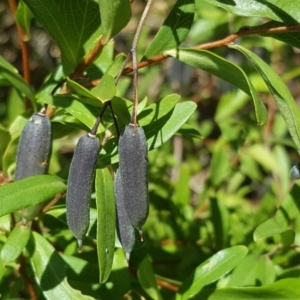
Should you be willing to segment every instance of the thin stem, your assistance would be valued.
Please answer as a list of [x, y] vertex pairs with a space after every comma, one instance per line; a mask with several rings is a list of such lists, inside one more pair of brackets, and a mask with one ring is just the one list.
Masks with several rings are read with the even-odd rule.
[[136, 131], [137, 121], [137, 117], [138, 97], [138, 74], [137, 57], [136, 50], [139, 37], [143, 26], [147, 15], [149, 12], [153, 0], [148, 0], [148, 1], [142, 15], [135, 34], [131, 50], [133, 66], [134, 79], [133, 83], [134, 87], [134, 102], [132, 115], [131, 122], [134, 126], [134, 132]]
[[30, 299], [34, 300], [38, 300], [38, 298], [35, 291], [34, 286], [35, 285], [31, 278], [28, 276], [26, 268], [26, 261], [22, 253], [19, 259], [20, 265], [20, 270], [19, 268], [20, 273], [22, 276], [26, 284], [27, 289], [30, 296]]
[[127, 55], [125, 60], [122, 66], [122, 67], [119, 72], [116, 78], [115, 79], [115, 84], [116, 86], [118, 82], [121, 76], [122, 76], [124, 72], [123, 72], [127, 64], [131, 58], [131, 53], [130, 51]]
[[[29, 58], [29, 54], [28, 47], [27, 36], [21, 27], [15, 19], [15, 21], [19, 37], [21, 49], [22, 56], [23, 76], [24, 79], [29, 85], [30, 81], [30, 77]], [[9, 0], [9, 5], [14, 17], [17, 10], [17, 5], [15, 0]], [[30, 101], [26, 98], [25, 105], [25, 109], [27, 109], [31, 107], [31, 105]]]
[[118, 138], [120, 137], [120, 133], [116, 118], [114, 112], [111, 101], [107, 102], [110, 103], [107, 105], [109, 105], [111, 112], [111, 116], [112, 114], [113, 119], [117, 134]]
[[106, 102], [103, 107], [98, 117], [97, 118], [95, 123], [90, 133], [92, 135], [96, 135], [98, 128], [100, 124], [102, 118], [106, 109], [109, 105], [109, 102]]

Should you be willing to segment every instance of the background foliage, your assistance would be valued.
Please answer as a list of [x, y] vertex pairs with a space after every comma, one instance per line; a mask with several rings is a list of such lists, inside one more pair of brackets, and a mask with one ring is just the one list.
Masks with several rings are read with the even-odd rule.
[[[105, 251], [111, 244], [103, 228], [110, 230], [114, 224], [103, 223], [103, 216], [109, 212], [114, 198], [112, 190], [112, 175], [118, 166], [117, 135], [112, 117], [107, 110], [97, 134], [104, 145], [99, 157], [90, 214], [90, 227], [81, 253], [77, 253], [77, 244], [66, 224], [64, 197], [72, 153], [79, 137], [91, 129], [104, 103], [111, 100], [120, 130], [129, 122], [133, 99], [131, 67], [126, 68], [117, 86], [113, 83], [131, 46], [134, 33], [145, 5], [144, 1], [76, 1], [20, 0], [15, 16], [22, 34], [16, 30], [12, 2], [0, 1], [1, 39], [0, 56], [0, 159], [1, 179], [0, 196], [0, 293], [3, 299], [140, 299], [274, 299], [299, 299], [300, 233], [299, 205], [300, 185], [289, 178], [289, 169], [298, 162], [300, 147], [299, 77], [300, 17], [294, 1], [244, 1], [198, 0], [154, 1], [138, 44], [138, 58], [149, 66], [139, 69], [139, 123], [145, 130], [149, 150], [150, 215], [143, 229], [145, 241], [136, 244], [128, 265], [118, 240], [108, 256]], [[16, 149], [22, 129], [31, 115], [45, 103], [49, 104], [48, 112], [53, 128], [53, 146], [49, 175], [41, 175], [14, 182]], [[51, 199], [59, 200], [32, 222], [22, 226], [18, 210]], [[29, 47], [29, 78], [24, 66], [24, 49], [19, 49], [22, 38]], [[52, 97], [51, 91], [66, 76], [66, 85]], [[87, 77], [81, 77], [83, 71], [87, 71]]]

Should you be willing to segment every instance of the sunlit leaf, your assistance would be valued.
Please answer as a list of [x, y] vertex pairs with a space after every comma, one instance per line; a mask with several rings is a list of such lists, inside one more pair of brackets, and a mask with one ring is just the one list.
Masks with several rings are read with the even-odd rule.
[[204, 50], [186, 49], [174, 49], [165, 52], [166, 55], [172, 56], [181, 61], [194, 67], [199, 68], [215, 75], [239, 88], [247, 94], [252, 97], [254, 105], [256, 117], [258, 124], [262, 125], [266, 123], [267, 119], [267, 112], [265, 107], [254, 88], [246, 73], [238, 66], [227, 60], [209, 51]]
[[56, 176], [52, 175], [39, 175], [35, 176], [32, 176], [0, 187], [0, 197], [1, 201], [0, 212], [0, 216], [37, 204], [54, 198], [57, 194], [64, 193], [66, 189], [66, 186], [60, 178]]
[[97, 228], [97, 241], [98, 261], [100, 272], [100, 283], [104, 283], [108, 278], [110, 274], [113, 262], [115, 245], [115, 237], [116, 217], [115, 204], [113, 184], [112, 176], [107, 168], [97, 169], [96, 172], [95, 188], [96, 190], [96, 200], [98, 217]]

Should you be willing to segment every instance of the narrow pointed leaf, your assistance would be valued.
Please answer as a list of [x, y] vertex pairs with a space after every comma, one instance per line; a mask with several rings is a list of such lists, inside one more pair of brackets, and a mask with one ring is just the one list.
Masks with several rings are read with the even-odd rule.
[[30, 87], [18, 73], [18, 70], [16, 69], [2, 57], [0, 55], [0, 70], [1, 76], [10, 82], [16, 89], [27, 97], [31, 102], [34, 108], [36, 108], [36, 103], [34, 95]]
[[49, 200], [55, 197], [57, 194], [64, 193], [66, 189], [66, 186], [60, 178], [56, 176], [52, 175], [39, 175], [26, 178], [0, 187], [0, 197], [1, 201], [0, 212], [0, 217], [7, 214], [24, 208], [30, 206]]
[[147, 138], [148, 150], [151, 150], [160, 146], [172, 137], [188, 119], [196, 109], [197, 105], [194, 102], [188, 101], [180, 103], [175, 105], [174, 109], [162, 117], [157, 120], [153, 120], [151, 124], [143, 127]]
[[300, 154], [300, 111], [295, 101], [291, 95], [289, 90], [280, 77], [270, 66], [254, 53], [241, 46], [237, 45], [231, 45], [230, 47], [239, 51], [245, 55], [254, 66], [260, 74], [267, 85], [274, 98], [282, 116], [285, 122], [299, 154]]
[[214, 290], [209, 290], [205, 291], [209, 294], [203, 293], [200, 299], [215, 300], [251, 300], [255, 299], [264, 300], [291, 300], [300, 299], [299, 278], [290, 278], [288, 279], [283, 279], [273, 283], [264, 286], [254, 287], [238, 287], [222, 288]]
[[115, 239], [116, 214], [114, 193], [112, 176], [107, 168], [97, 169], [96, 172], [95, 189], [96, 187], [96, 198], [98, 218], [97, 229], [97, 243], [98, 261], [100, 272], [100, 283], [104, 283], [108, 278], [110, 274], [112, 267], [114, 255]]
[[159, 300], [163, 298], [162, 297], [159, 291], [157, 286], [154, 272], [150, 261], [149, 256], [146, 256], [139, 265], [138, 267], [138, 271], [137, 275], [140, 283], [142, 287], [145, 291], [151, 298], [151, 299], [155, 299]]
[[26, 34], [27, 35], [27, 39], [29, 39], [30, 33], [30, 27], [31, 15], [30, 11], [28, 7], [24, 2], [25, 1], [21, 0], [18, 5], [18, 7], [15, 16], [18, 23]]
[[224, 275], [230, 271], [246, 256], [248, 251], [245, 246], [236, 246], [219, 251], [200, 265], [195, 270], [183, 283], [180, 287], [175, 299], [187, 299], [199, 293], [204, 286], [209, 284], [217, 280]]
[[265, 107], [254, 88], [251, 82], [246, 74], [241, 68], [229, 61], [209, 51], [204, 50], [188, 49], [174, 49], [165, 52], [166, 55], [169, 55], [174, 57], [180, 61], [213, 74], [214, 75], [226, 81], [239, 88], [251, 97], [252, 97], [254, 105], [256, 117], [258, 124], [261, 125], [265, 124], [267, 120], [267, 111]]
[[28, 227], [20, 225], [21, 226], [16, 226], [9, 235], [8, 239], [1, 250], [1, 256], [2, 260], [6, 263], [11, 262], [18, 258], [20, 254], [21, 254], [27, 243], [29, 239], [30, 235], [30, 230]]
[[66, 276], [66, 265], [64, 261], [49, 242], [43, 237], [39, 233], [33, 232], [33, 237], [28, 245], [28, 250], [31, 255], [30, 261], [32, 266], [36, 281], [40, 287], [42, 291], [45, 298], [49, 300], [57, 299], [64, 300], [74, 299], [83, 300], [90, 300], [95, 299], [89, 296], [83, 295], [79, 291], [74, 289], [68, 284]]
[[149, 58], [161, 53], [167, 50], [179, 47], [189, 32], [194, 19], [194, 15], [195, 7], [194, 0], [178, 0], [171, 11], [164, 23], [162, 27], [161, 27], [144, 54], [144, 58]]
[[104, 34], [105, 39], [104, 43], [107, 43], [110, 39], [110, 38], [114, 36], [126, 26], [129, 21], [131, 17], [131, 8], [129, 0], [109, 0], [111, 1], [103, 0], [98, 0], [100, 7], [100, 13], [103, 31], [103, 36]]

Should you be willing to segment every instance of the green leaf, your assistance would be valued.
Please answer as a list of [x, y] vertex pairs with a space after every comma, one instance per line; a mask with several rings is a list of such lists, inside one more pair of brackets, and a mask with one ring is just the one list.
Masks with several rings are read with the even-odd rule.
[[131, 8], [129, 0], [109, 0], [111, 1], [103, 0], [98, 0], [100, 7], [100, 13], [103, 31], [103, 36], [104, 34], [105, 39], [104, 43], [107, 43], [110, 39], [110, 38], [114, 36], [126, 26], [129, 21], [131, 17]]
[[68, 284], [66, 276], [66, 266], [64, 261], [55, 250], [51, 244], [43, 237], [34, 231], [28, 245], [28, 249], [31, 256], [30, 260], [33, 270], [36, 282], [37, 282], [41, 289], [45, 298], [49, 300], [57, 299], [64, 300], [74, 299], [83, 300], [90, 300], [95, 299], [89, 296], [82, 295], [79, 291], [74, 289]]
[[248, 251], [245, 246], [236, 246], [219, 251], [200, 265], [195, 270], [183, 283], [180, 287], [175, 299], [187, 299], [199, 293], [204, 286], [209, 284], [217, 280], [224, 275], [234, 268], [246, 255]]
[[150, 105], [143, 110], [139, 115], [138, 117], [140, 126], [145, 126], [150, 124], [160, 119], [166, 115], [171, 111], [172, 111], [176, 104], [179, 100], [180, 99], [180, 95], [176, 94], [171, 94], [166, 96], [159, 101]]
[[149, 150], [159, 147], [172, 137], [187, 120], [192, 114], [196, 110], [197, 106], [194, 102], [188, 101], [179, 103], [168, 113], [157, 120], [155, 120], [146, 126], [143, 127], [146, 137], [147, 137], [148, 149]]
[[32, 176], [0, 187], [0, 197], [1, 201], [0, 212], [0, 216], [2, 216], [33, 205], [49, 200], [53, 198], [58, 194], [66, 192], [66, 186], [59, 177], [52, 175], [39, 175], [35, 176]]
[[5, 264], [1, 257], [0, 258], [0, 283], [1, 281], [1, 280], [5, 272], [6, 268], [5, 269]]
[[27, 97], [31, 102], [35, 110], [36, 108], [36, 103], [34, 95], [30, 87], [18, 73], [18, 70], [16, 69], [1, 56], [0, 57], [0, 70], [1, 76], [10, 82], [12, 86], [14, 86], [19, 92]]
[[[232, 286], [236, 287], [239, 286], [256, 286], [258, 281], [262, 285], [268, 284], [273, 282], [276, 276], [274, 266], [272, 262], [268, 257], [263, 255], [259, 256], [251, 254], [244, 258], [236, 268], [235, 268], [230, 276], [226, 286]], [[245, 272], [246, 269], [249, 272]]]
[[114, 255], [115, 241], [116, 214], [115, 207], [115, 202], [113, 184], [112, 176], [107, 168], [97, 169], [96, 172], [95, 189], [96, 187], [96, 200], [98, 216], [97, 231], [97, 242], [98, 260], [100, 272], [100, 283], [106, 282], [110, 274], [112, 267]]
[[164, 54], [172, 56], [176, 58], [180, 61], [213, 74], [239, 88], [251, 97], [252, 97], [254, 105], [256, 117], [258, 124], [261, 125], [265, 124], [267, 120], [267, 111], [265, 107], [254, 88], [251, 82], [246, 74], [241, 68], [229, 61], [211, 52], [205, 50], [187, 49], [174, 49], [165, 52]]
[[208, 289], [202, 294], [200, 299], [215, 300], [251, 300], [255, 299], [264, 300], [291, 300], [300, 299], [299, 280], [298, 278], [289, 278], [280, 280], [271, 284], [259, 287], [242, 287], [244, 288], [237, 287], [227, 288], [223, 288], [212, 290], [213, 289]]
[[123, 65], [126, 58], [126, 55], [122, 53], [117, 55], [112, 63], [107, 70], [107, 74], [111, 75], [112, 77], [116, 77], [118, 74]]
[[267, 18], [279, 21], [283, 21], [285, 22], [290, 21], [294, 18], [295, 21], [300, 19], [299, 11], [295, 9], [293, 1], [269, 0], [262, 1], [242, 0], [227, 1], [221, 0], [204, 0], [207, 2], [219, 7], [223, 8], [232, 14], [244, 16], [253, 17]]
[[24, 2], [25, 1], [21, 0], [18, 5], [18, 7], [15, 16], [16, 20], [26, 34], [27, 38], [27, 40], [29, 40], [30, 34], [30, 26], [31, 16], [30, 11], [28, 7]]
[[6, 263], [11, 262], [18, 258], [27, 244], [28, 241], [30, 236], [30, 230], [27, 226], [19, 225], [21, 226], [16, 226], [12, 231], [9, 236], [1, 251], [1, 256], [2, 260]]
[[4, 127], [0, 126], [0, 169], [3, 170], [4, 158], [4, 154], [10, 142], [10, 135], [9, 133]]
[[65, 75], [72, 73], [85, 56], [91, 51], [99, 40], [101, 36], [99, 4], [92, 0], [67, 0], [63, 1], [43, 0], [24, 0], [36, 18], [50, 35], [57, 44], [61, 52], [62, 63]]
[[255, 54], [243, 47], [238, 45], [230, 45], [230, 47], [239, 51], [245, 55], [254, 66], [260, 74], [267, 85], [274, 98], [282, 116], [284, 119], [288, 129], [295, 144], [297, 150], [300, 155], [300, 112], [298, 106], [293, 98], [290, 93], [289, 90], [282, 80], [271, 67]]
[[3, 155], [3, 171], [6, 173], [10, 175], [9, 172], [11, 166], [15, 165], [16, 155], [17, 151], [18, 141], [19, 138], [23, 128], [28, 121], [23, 115], [19, 115], [14, 121], [11, 125], [9, 129], [10, 135], [10, 140], [8, 145], [5, 150], [5, 152]]
[[162, 297], [159, 291], [157, 286], [154, 272], [148, 255], [141, 261], [141, 262], [138, 267], [138, 271], [137, 274], [139, 282], [145, 291], [151, 298], [151, 299], [155, 299], [159, 300], [163, 298]]
[[91, 91], [91, 93], [97, 97], [101, 102], [105, 102], [111, 100], [115, 95], [116, 91], [116, 87], [114, 82], [114, 78], [108, 74], [105, 74], [101, 79], [100, 83], [94, 88]]
[[65, 262], [68, 266], [67, 273], [68, 280], [70, 280], [80, 282], [84, 282], [89, 284], [94, 283], [98, 283], [99, 281], [99, 271], [98, 266], [92, 264], [83, 259], [74, 256], [62, 255], [61, 256]]
[[147, 49], [144, 55], [145, 58], [149, 58], [161, 53], [167, 50], [179, 47], [189, 32], [194, 19], [194, 15], [195, 7], [194, 0], [177, 0], [177, 1], [164, 23], [160, 28], [156, 35]]
[[99, 113], [98, 109], [86, 104], [83, 104], [76, 96], [64, 95], [57, 95], [53, 96], [50, 96], [44, 97], [38, 100], [39, 103], [47, 103], [47, 104], [55, 106], [64, 108], [67, 112], [84, 124], [88, 127], [87, 128], [91, 129], [95, 123], [97, 116]]
[[300, 183], [296, 182], [293, 186], [289, 194], [286, 196], [277, 210], [275, 216], [272, 218], [267, 220], [256, 228], [253, 235], [255, 241], [264, 238], [280, 233], [284, 232], [287, 230], [291, 220], [295, 218], [300, 212]]

